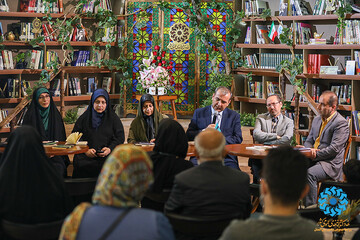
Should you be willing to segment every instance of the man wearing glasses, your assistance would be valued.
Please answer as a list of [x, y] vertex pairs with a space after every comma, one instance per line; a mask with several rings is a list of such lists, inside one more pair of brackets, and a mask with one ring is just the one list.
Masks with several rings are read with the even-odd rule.
[[318, 108], [320, 115], [314, 118], [310, 132], [304, 144], [305, 147], [311, 148], [312, 153], [311, 160], [311, 164], [308, 170], [308, 183], [310, 187], [309, 193], [305, 198], [305, 206], [316, 204], [317, 194], [317, 182], [329, 178], [335, 180], [339, 180], [341, 177], [346, 143], [349, 137], [349, 128], [348, 123], [344, 117], [337, 112], [338, 98], [334, 92], [330, 91], [325, 91], [320, 95]]
[[[271, 145], [282, 145], [284, 144], [289, 145], [293, 136], [294, 127], [293, 120], [283, 115], [281, 111], [283, 105], [281, 99], [279, 95], [269, 95], [266, 100], [266, 105], [268, 112], [257, 116], [253, 133], [253, 137], [256, 143]], [[258, 183], [262, 166], [262, 159], [249, 159], [249, 165], [252, 169], [253, 177], [253, 182]]]

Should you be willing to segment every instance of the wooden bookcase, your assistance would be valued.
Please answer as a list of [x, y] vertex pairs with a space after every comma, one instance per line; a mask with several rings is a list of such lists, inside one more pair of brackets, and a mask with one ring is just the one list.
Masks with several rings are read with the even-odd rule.
[[[62, 68], [57, 77], [63, 84], [64, 78], [68, 79], [71, 77], [79, 77], [82, 91], [82, 95], [78, 96], [69, 96], [68, 83], [65, 89], [61, 88], [60, 97], [52, 97], [59, 108], [62, 115], [64, 118], [66, 108], [71, 105], [88, 104], [90, 97], [85, 90], [88, 83], [82, 79], [85, 77], [96, 77], [98, 81], [98, 89], [102, 86], [102, 79], [104, 76], [113, 78], [110, 94], [110, 99], [113, 99], [113, 103], [118, 103], [120, 98], [119, 82], [115, 76], [116, 72], [111, 70], [92, 66], [67, 66]], [[11, 12], [0, 12], [0, 21], [2, 25], [4, 33], [7, 33], [9, 24], [19, 22], [32, 22], [34, 18], [38, 18], [44, 23], [43, 17], [46, 15], [42, 13], [37, 13], [19, 12], [19, 6], [20, 0], [7, 0]], [[91, 51], [91, 46], [99, 46], [103, 54], [107, 42], [94, 42], [94, 31], [96, 27], [96, 20], [88, 17], [83, 17], [82, 21], [88, 32], [91, 41], [75, 41], [70, 43], [74, 50], [86, 50]], [[40, 74], [43, 69], [8, 69], [4, 70], [0, 70], [0, 79], [14, 78], [18, 78], [21, 83], [22, 80], [29, 81], [31, 85], [40, 78]], [[0, 45], [3, 45], [5, 50], [9, 50], [13, 52], [14, 66], [15, 64], [15, 56], [19, 53], [28, 50], [34, 49], [28, 42], [20, 41], [9, 41], [5, 40]], [[46, 54], [46, 50], [57, 51], [61, 63], [63, 59], [62, 44], [56, 41], [45, 41], [45, 44], [39, 44], [38, 50], [43, 50]], [[10, 112], [22, 100], [23, 96], [19, 87], [19, 98], [0, 98], [0, 109], [6, 109]], [[57, 19], [64, 19], [64, 14], [68, 12], [66, 11], [78, 3], [72, 0], [63, 0], [64, 8], [64, 13], [53, 13], [51, 15], [54, 21]], [[111, 54], [116, 56], [118, 50], [115, 43], [111, 43], [112, 48]], [[4, 127], [0, 129], [0, 133], [9, 133], [10, 129]], [[65, 16], [70, 19], [75, 14], [69, 14]], [[123, 17], [118, 17], [118, 20], [123, 20]], [[45, 54], [44, 55], [44, 67], [45, 65]], [[50, 82], [49, 87], [54, 84]], [[113, 6], [116, 1], [112, 1]], [[53, 70], [47, 70], [50, 72]]]
[[[240, 41], [236, 46], [241, 52], [243, 56], [257, 54], [259, 62], [261, 54], [268, 53], [286, 53], [291, 54], [289, 46], [282, 44], [257, 44], [256, 37], [256, 25], [266, 25], [270, 26], [273, 21], [278, 27], [277, 18], [281, 20], [286, 27], [299, 22], [312, 24], [318, 33], [324, 32], [323, 38], [329, 39], [335, 35], [337, 20], [337, 15], [318, 15], [296, 16], [278, 16], [279, 5], [279, 1], [268, 1], [271, 11], [272, 17], [266, 20], [259, 17], [243, 18], [245, 24], [242, 28], [243, 33]], [[339, 75], [311, 74], [307, 74], [308, 54], [327, 54], [333, 57], [334, 59], [339, 58], [345, 68], [345, 57], [354, 61], [354, 51], [360, 51], [360, 45], [356, 44], [343, 44], [339, 45], [328, 44], [324, 45], [295, 45], [295, 54], [302, 54], [304, 62], [303, 73], [296, 77], [307, 81], [306, 91], [312, 96], [312, 84], [322, 84], [325, 88], [321, 90], [330, 90], [331, 84], [344, 84], [351, 85], [351, 104], [347, 105], [340, 104], [338, 110], [343, 115], [352, 119], [352, 111], [360, 109], [360, 75], [347, 75], [343, 74]], [[274, 81], [281, 83], [278, 72], [274, 69], [252, 68], [239, 68], [234, 70], [234, 74], [242, 76], [236, 82], [236, 94], [234, 100], [241, 113], [247, 112], [258, 113], [266, 112], [265, 104], [265, 100], [267, 96], [266, 81]], [[259, 98], [251, 98], [248, 94], [248, 76], [251, 75], [253, 81], [261, 82], [263, 86], [263, 91]], [[351, 158], [356, 158], [356, 147], [360, 141], [360, 137], [356, 137], [352, 125], [351, 130], [353, 137], [350, 155]], [[300, 112], [306, 115], [310, 116], [310, 109], [307, 102], [300, 102]], [[247, 27], [251, 27], [251, 39], [250, 43], [244, 44]], [[360, 20], [360, 14], [348, 14], [345, 19], [352, 20]], [[316, 0], [309, 0], [310, 4], [313, 9]], [[245, 7], [245, 0], [240, 5], [243, 10]], [[302, 133], [307, 133], [306, 129], [300, 129]], [[290, 104], [294, 107], [294, 101]], [[290, 84], [288, 81], [284, 84]]]

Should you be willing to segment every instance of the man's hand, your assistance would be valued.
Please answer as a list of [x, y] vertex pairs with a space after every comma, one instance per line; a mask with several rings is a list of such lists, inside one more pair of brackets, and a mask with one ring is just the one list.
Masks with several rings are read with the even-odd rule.
[[281, 139], [281, 136], [277, 136], [277, 139]]
[[150, 143], [154, 143], [155, 141], [155, 139], [151, 139], [150, 142]]
[[317, 149], [311, 148], [311, 159], [315, 159], [316, 157], [316, 153], [321, 149]]
[[97, 155], [96, 154], [96, 150], [92, 148], [88, 150], [85, 154], [87, 157], [92, 158], [96, 157]]
[[215, 129], [216, 125], [217, 124], [210, 124], [206, 127], [208, 128], [212, 128]]
[[299, 148], [304, 148], [304, 146], [302, 145], [297, 145], [294, 147]]
[[101, 157], [105, 157], [110, 154], [111, 151], [110, 148], [106, 147], [104, 147], [100, 150], [104, 152], [102, 153], [98, 153], [97, 156]]

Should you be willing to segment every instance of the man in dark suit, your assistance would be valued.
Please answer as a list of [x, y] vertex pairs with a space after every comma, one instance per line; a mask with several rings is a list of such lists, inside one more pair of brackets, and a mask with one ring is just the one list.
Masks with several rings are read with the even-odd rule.
[[224, 166], [222, 162], [224, 154], [225, 138], [220, 132], [214, 129], [208, 129], [198, 134], [195, 139], [195, 152], [200, 165], [182, 172], [175, 177], [174, 184], [169, 198], [165, 206], [166, 212], [173, 212], [190, 216], [212, 216], [235, 215], [244, 219], [249, 217], [251, 207], [249, 189], [249, 176], [245, 173]]
[[[186, 133], [189, 141], [193, 141], [196, 135], [205, 129], [210, 128], [216, 129], [222, 132], [226, 140], [226, 144], [239, 144], [243, 141], [242, 136], [240, 120], [240, 115], [234, 111], [227, 108], [231, 101], [232, 96], [231, 92], [228, 88], [224, 87], [218, 87], [212, 97], [212, 105], [203, 108], [197, 109], [195, 111]], [[224, 161], [225, 165], [239, 170], [237, 156], [233, 156], [227, 155]], [[190, 160], [196, 165], [198, 164], [195, 158]]]
[[347, 140], [349, 137], [349, 128], [348, 123], [344, 117], [336, 111], [338, 103], [338, 98], [334, 92], [330, 91], [324, 91], [319, 99], [319, 104], [318, 108], [321, 115], [314, 118], [310, 132], [304, 144], [305, 147], [311, 148], [312, 154], [311, 160], [312, 160], [310, 168], [308, 170], [308, 183], [310, 187], [309, 193], [305, 198], [305, 206], [316, 204], [317, 194], [317, 182], [324, 179], [331, 178], [338, 181], [341, 177], [345, 148]]

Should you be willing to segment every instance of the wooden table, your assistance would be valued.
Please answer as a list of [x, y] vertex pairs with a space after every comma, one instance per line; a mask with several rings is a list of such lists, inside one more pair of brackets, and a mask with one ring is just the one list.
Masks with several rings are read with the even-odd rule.
[[[188, 150], [187, 155], [187, 157], [195, 156], [195, 148], [193, 142], [189, 142]], [[152, 151], [155, 145], [141, 145], [141, 146], [144, 150], [148, 152]]]
[[[162, 106], [162, 101], [170, 101], [172, 110], [172, 115], [173, 115], [175, 120], [177, 120], [176, 110], [175, 105], [175, 100], [177, 100], [177, 95], [153, 95], [156, 105], [157, 110], [161, 113], [162, 111], [161, 104]], [[136, 99], [139, 101], [142, 95], [136, 95]]]
[[[49, 145], [51, 146], [45, 145], [44, 146], [45, 152], [47, 156], [59, 156], [63, 155], [76, 154], [85, 153], [89, 148], [87, 145], [81, 146], [76, 145], [71, 147], [72, 148], [54, 148], [54, 145]], [[0, 152], [4, 152], [5, 148], [6, 147], [0, 147]], [[57, 145], [61, 145], [65, 144], [65, 142], [58, 142]]]
[[[268, 152], [267, 150], [259, 150], [245, 149], [248, 147], [261, 146], [265, 146], [261, 144], [229, 144], [231, 145], [226, 145], [225, 148], [228, 154], [232, 155], [245, 157], [257, 159], [261, 159], [265, 158]], [[304, 154], [306, 157], [310, 158], [311, 154], [311, 151], [308, 149], [300, 150], [300, 152]]]

